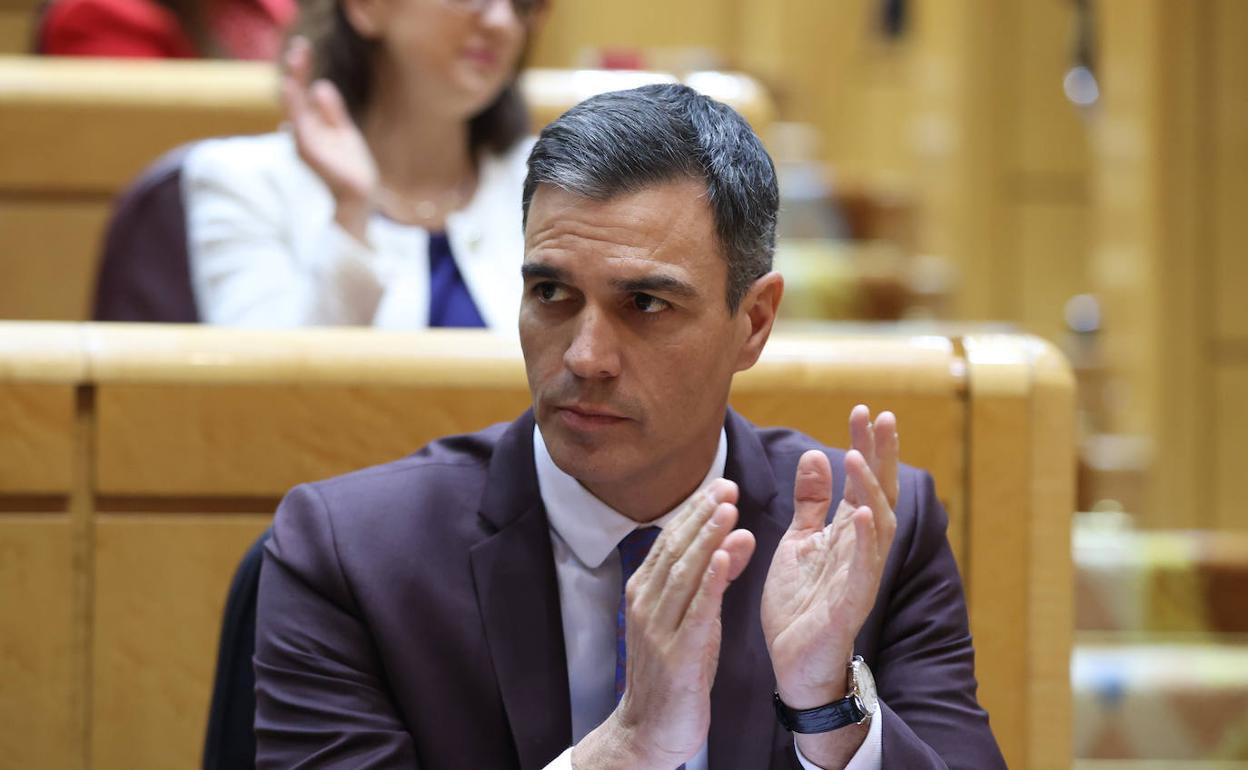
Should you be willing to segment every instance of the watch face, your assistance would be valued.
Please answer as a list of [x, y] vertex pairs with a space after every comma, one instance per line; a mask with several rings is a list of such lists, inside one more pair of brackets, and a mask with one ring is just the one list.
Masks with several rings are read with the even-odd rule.
[[854, 681], [854, 689], [864, 712], [868, 715], [874, 715], [878, 707], [878, 700], [874, 678], [870, 670], [862, 658], [856, 656], [852, 662]]

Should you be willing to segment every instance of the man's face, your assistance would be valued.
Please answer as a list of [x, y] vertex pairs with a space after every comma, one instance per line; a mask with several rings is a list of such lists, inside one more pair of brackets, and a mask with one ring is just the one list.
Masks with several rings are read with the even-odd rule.
[[599, 202], [542, 184], [532, 198], [526, 231], [525, 278], [519, 328], [537, 422], [555, 464], [593, 490], [684, 477], [699, 482], [714, 456], [733, 372], [751, 366], [758, 351], [750, 351], [751, 325], [746, 313], [730, 314], [726, 301], [727, 267], [718, 242], [703, 183], [679, 179]]

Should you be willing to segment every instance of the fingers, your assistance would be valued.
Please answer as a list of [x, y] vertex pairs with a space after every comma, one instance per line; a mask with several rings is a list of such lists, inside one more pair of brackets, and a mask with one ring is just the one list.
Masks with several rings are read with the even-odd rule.
[[285, 69], [281, 76], [280, 93], [284, 109], [297, 134], [301, 131], [305, 118], [309, 111], [307, 91], [311, 76], [311, 46], [305, 37], [297, 36], [291, 39], [284, 58]]
[[729, 533], [719, 549], [728, 552], [730, 556], [729, 577], [729, 582], [735, 581], [745, 569], [756, 548], [756, 542], [753, 533], [747, 530], [737, 529]]
[[[717, 620], [720, 614], [723, 596], [731, 580], [729, 576], [730, 572], [731, 556], [726, 550], [720, 549], [713, 553], [708, 567], [705, 571], [684, 619], [685, 626], [696, 631], [703, 631]], [[695, 643], [702, 640], [694, 638]]]
[[832, 473], [829, 460], [823, 452], [811, 449], [802, 455], [797, 466], [794, 489], [794, 514], [790, 529], [797, 530], [815, 530], [823, 528], [826, 522], [827, 513], [832, 501]]
[[317, 116], [329, 126], [336, 128], [346, 126], [350, 121], [345, 103], [338, 89], [328, 80], [321, 79], [314, 82], [309, 90], [311, 101]]
[[[713, 557], [737, 522], [738, 512], [735, 505], [721, 502], [715, 509], [712, 516], [697, 530], [691, 543], [666, 572], [655, 575], [664, 577], [662, 588], [652, 610], [651, 621], [663, 628], [675, 629], [679, 627], [696, 593], [705, 581], [705, 574]], [[726, 582], [732, 554], [727, 554], [730, 560], [721, 567]]]
[[700, 529], [712, 515], [720, 503], [736, 503], [738, 492], [736, 484], [724, 479], [717, 479], [691, 498], [685, 505], [685, 509], [666, 527], [636, 574], [648, 583], [648, 574], [653, 571], [660, 575], [666, 574], [674, 563], [686, 550]]
[[713, 554], [708, 567], [683, 619], [683, 624], [694, 627], [705, 627], [719, 618], [723, 595], [727, 588], [743, 571], [755, 549], [755, 539], [751, 532], [744, 530], [733, 530]]
[[895, 515], [880, 484], [862, 456], [852, 449], [846, 456], [845, 461], [847, 480], [852, 479], [855, 484], [862, 491], [865, 501], [857, 510], [868, 509], [872, 515], [872, 524], [877, 536], [877, 547], [882, 552], [886, 552], [891, 543], [895, 525]]
[[[875, 455], [874, 436], [870, 419], [870, 410], [866, 405], [860, 404], [852, 408], [849, 420], [850, 448], [856, 450], [866, 458], [868, 465], [872, 466]], [[858, 505], [863, 503], [860, 492], [854, 485], [852, 479], [847, 479], [845, 489], [845, 498], [853, 504]]]
[[849, 421], [851, 448], [858, 450], [867, 460], [869, 464], [873, 464], [876, 450], [869, 409], [866, 405], [858, 404], [851, 411]]
[[[896, 416], [890, 411], [881, 412], [873, 423], [870, 418], [870, 412], [867, 406], [860, 404], [852, 408], [849, 421], [851, 448], [858, 450], [864, 457], [869, 467], [879, 480], [886, 493], [891, 506], [895, 507], [899, 494], [898, 472], [899, 456], [899, 442]], [[851, 479], [846, 484], [845, 497], [851, 504], [859, 505], [868, 503]]]
[[851, 593], [862, 606], [872, 606], [875, 601], [877, 574], [882, 557], [880, 550], [879, 533], [875, 525], [875, 520], [872, 510], [865, 506], [855, 509], [851, 517], [855, 533], [854, 551], [849, 574]]
[[339, 91], [330, 81], [323, 79], [312, 81], [313, 67], [311, 45], [304, 37], [294, 37], [285, 54], [286, 68], [281, 80], [281, 97], [288, 117], [294, 125], [297, 132], [306, 130], [308, 118], [314, 117], [332, 127], [341, 127], [347, 125], [350, 119], [343, 99]]
[[890, 507], [895, 509], [899, 495], [899, 439], [896, 416], [887, 410], [879, 414], [874, 424], [874, 443], [876, 454], [875, 462], [871, 467], [888, 500]]

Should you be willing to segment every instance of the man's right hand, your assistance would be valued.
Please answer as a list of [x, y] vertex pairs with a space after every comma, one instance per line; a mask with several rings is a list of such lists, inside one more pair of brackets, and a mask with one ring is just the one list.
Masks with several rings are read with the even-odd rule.
[[721, 636], [720, 613], [723, 595], [729, 583], [741, 574], [755, 549], [754, 536], [746, 530], [736, 530], [738, 489], [734, 483], [720, 478], [695, 495], [666, 527], [626, 587], [627, 604], [626, 637], [627, 654], [626, 689], [612, 716], [574, 747], [571, 764], [578, 770], [605, 768], [672, 770], [693, 757], [705, 741], [710, 725], [710, 692], [717, 667]]

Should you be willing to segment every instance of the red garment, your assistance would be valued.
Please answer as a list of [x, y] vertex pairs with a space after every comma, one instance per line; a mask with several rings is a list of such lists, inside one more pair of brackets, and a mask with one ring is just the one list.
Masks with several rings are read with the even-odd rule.
[[170, 9], [152, 0], [55, 0], [45, 11], [39, 33], [39, 52], [50, 55], [157, 58], [194, 58], [212, 53], [228, 58], [264, 60], [274, 60], [279, 52], [286, 26], [293, 20], [296, 10], [295, 0], [208, 0], [208, 19], [209, 31], [219, 50], [214, 52], [199, 52]]

